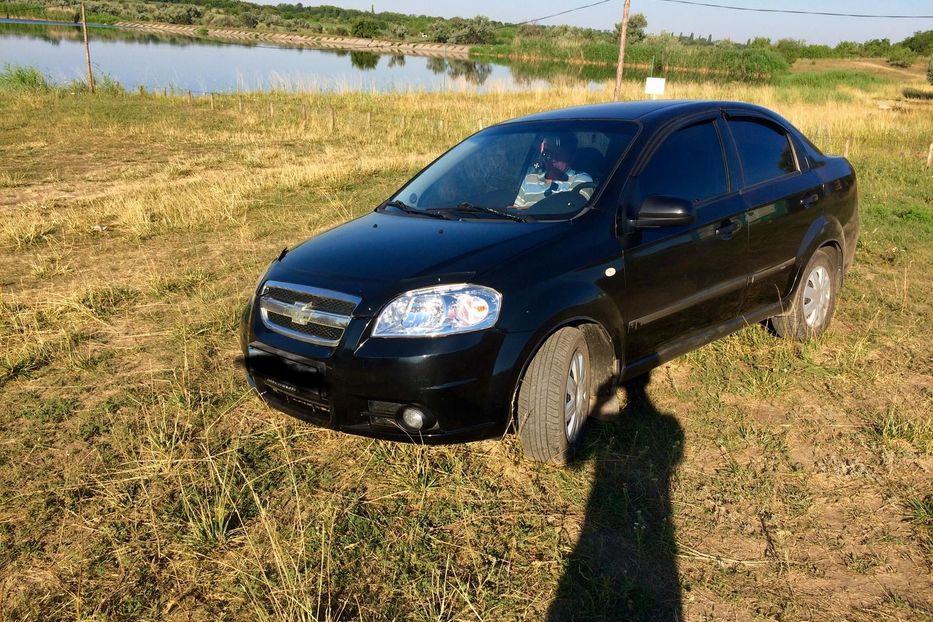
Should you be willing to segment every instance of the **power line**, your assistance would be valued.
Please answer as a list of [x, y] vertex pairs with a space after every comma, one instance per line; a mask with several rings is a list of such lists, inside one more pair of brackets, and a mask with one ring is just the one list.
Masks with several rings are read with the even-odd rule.
[[693, 0], [658, 0], [656, 1], [714, 8], [753, 12], [809, 15], [862, 18], [908, 19], [933, 19], [933, 15], [905, 15], [848, 13], [783, 9], [773, 9], [717, 4], [692, 1]]
[[613, 0], [600, 0], [600, 1], [585, 5], [580, 6], [562, 11], [557, 13], [533, 19], [506, 25], [504, 26], [519, 26], [532, 23], [578, 11], [583, 9], [605, 4]]

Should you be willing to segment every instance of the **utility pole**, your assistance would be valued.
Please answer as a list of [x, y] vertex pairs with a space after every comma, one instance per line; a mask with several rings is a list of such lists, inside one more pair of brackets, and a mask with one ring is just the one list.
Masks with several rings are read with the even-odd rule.
[[83, 1], [81, 4], [81, 14], [83, 35], [86, 57], [89, 90], [90, 89], [91, 94], [95, 92], [95, 86], [93, 77], [89, 47], [85, 9]]
[[624, 56], [626, 43], [630, 4], [631, 0], [625, 0], [623, 8], [622, 20], [620, 28], [620, 40], [616, 80], [614, 92], [614, 100], [617, 101], [620, 99], [622, 80], [624, 69]]

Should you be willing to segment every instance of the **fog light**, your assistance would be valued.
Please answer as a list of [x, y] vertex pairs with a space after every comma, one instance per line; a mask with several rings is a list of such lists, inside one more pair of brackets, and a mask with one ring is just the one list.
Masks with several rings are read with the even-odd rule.
[[402, 411], [401, 416], [403, 426], [410, 431], [419, 431], [424, 428], [428, 420], [427, 414], [422, 410], [420, 408], [409, 406]]

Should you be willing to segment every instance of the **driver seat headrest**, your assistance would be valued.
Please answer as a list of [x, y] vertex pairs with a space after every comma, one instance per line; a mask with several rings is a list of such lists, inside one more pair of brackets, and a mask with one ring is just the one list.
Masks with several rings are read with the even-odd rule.
[[602, 153], [596, 148], [589, 147], [580, 149], [576, 152], [571, 165], [574, 170], [578, 172], [585, 172], [595, 179], [603, 173], [605, 159]]

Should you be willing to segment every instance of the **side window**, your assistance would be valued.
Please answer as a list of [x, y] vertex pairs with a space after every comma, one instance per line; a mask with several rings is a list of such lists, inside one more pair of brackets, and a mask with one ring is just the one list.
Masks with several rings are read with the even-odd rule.
[[798, 171], [790, 140], [786, 133], [771, 124], [749, 119], [731, 119], [728, 123], [734, 138], [743, 169], [746, 185], [751, 185]]
[[720, 138], [714, 124], [710, 121], [680, 129], [666, 139], [637, 178], [635, 184], [634, 201], [639, 202], [645, 198], [655, 195], [668, 196], [698, 202], [727, 192], [728, 185]]

